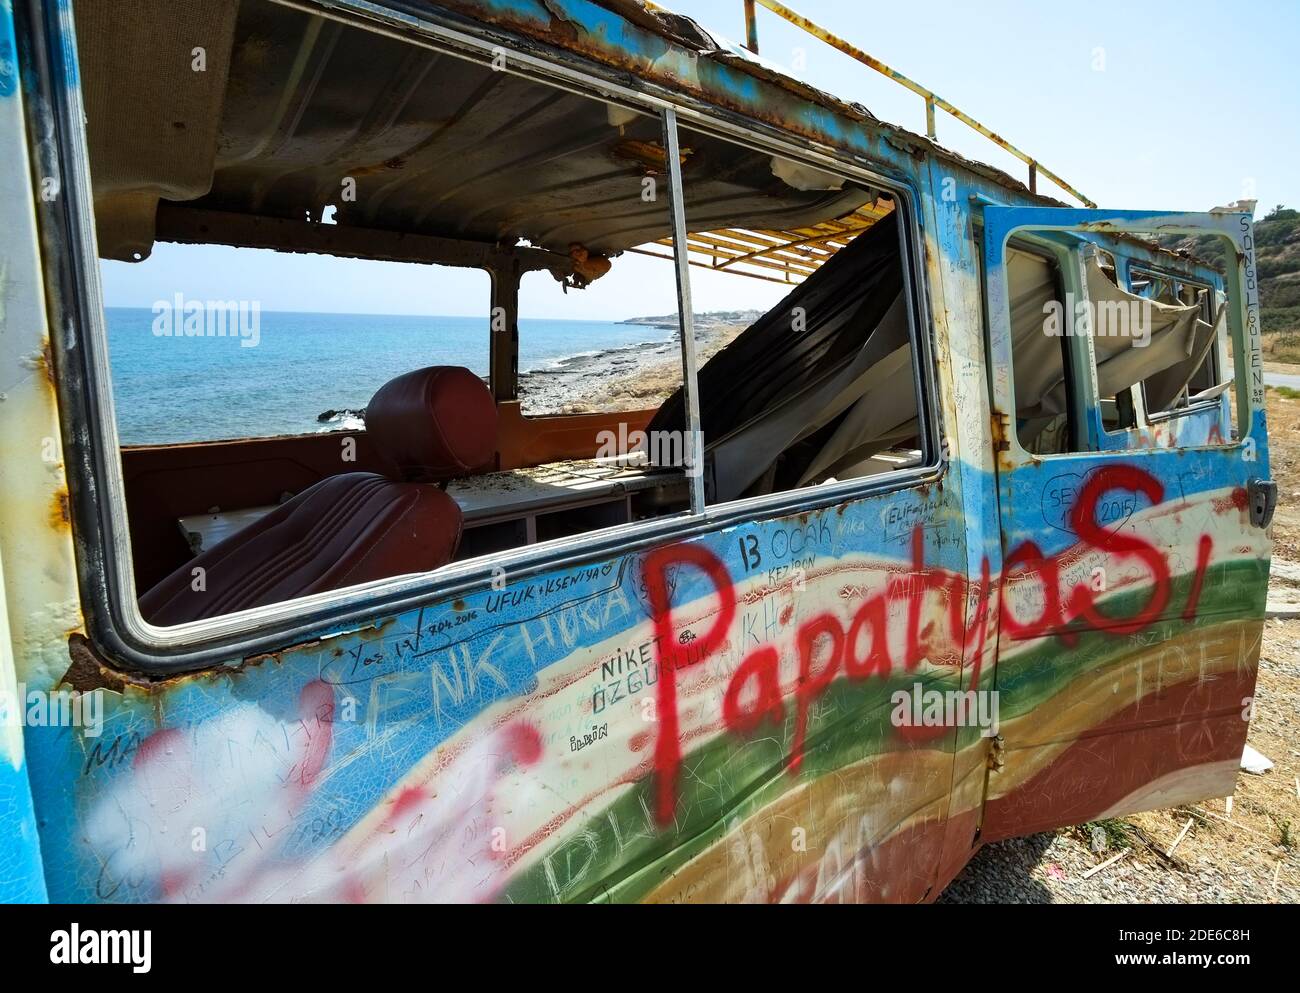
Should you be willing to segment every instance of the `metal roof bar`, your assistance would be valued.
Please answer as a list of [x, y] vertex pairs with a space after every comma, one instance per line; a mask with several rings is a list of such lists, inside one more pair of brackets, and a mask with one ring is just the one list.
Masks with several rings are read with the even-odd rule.
[[1027, 164], [1029, 168], [1029, 188], [1036, 193], [1037, 177], [1041, 174], [1089, 208], [1096, 208], [1096, 204], [1035, 159], [929, 90], [882, 62], [847, 42], [776, 0], [744, 0], [747, 42], [746, 48], [758, 55], [757, 30], [755, 16], [757, 3], [791, 23], [921, 96], [925, 101], [927, 120], [927, 136], [935, 141], [935, 107], [943, 110]]

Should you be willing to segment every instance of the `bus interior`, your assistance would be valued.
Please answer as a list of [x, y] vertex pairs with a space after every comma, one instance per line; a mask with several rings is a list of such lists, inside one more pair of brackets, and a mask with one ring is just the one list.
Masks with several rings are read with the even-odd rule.
[[[408, 367], [375, 390], [351, 460], [341, 461], [337, 434], [322, 433], [120, 447], [134, 574], [144, 619], [164, 627], [689, 510], [685, 467], [642, 451], [600, 455], [602, 431], [690, 433], [690, 415], [682, 386], [648, 410], [528, 415], [519, 395], [519, 285], [528, 273], [551, 279], [555, 293], [588, 293], [633, 257], [658, 257], [666, 281], [674, 279], [674, 250], [684, 250], [691, 269], [782, 285], [784, 296], [698, 369], [697, 390], [706, 498], [713, 504], [896, 471], [934, 457], [919, 404], [925, 371], [916, 344], [928, 335], [909, 247], [916, 223], [900, 190], [799, 162], [690, 123], [679, 130], [687, 246], [674, 245], [664, 127], [660, 114], [544, 82], [485, 58], [439, 50], [264, 0], [190, 5], [182, 20], [161, 0], [133, 4], [128, 14], [82, 0], [75, 4], [99, 256], [106, 260], [144, 264], [158, 243], [208, 245], [478, 269], [490, 275], [491, 348], [487, 374], [410, 357]], [[1218, 386], [1201, 380], [1220, 319], [1204, 292], [1152, 276], [1140, 290], [1160, 312], [1152, 349], [1117, 340], [1101, 366], [1106, 397], [1145, 384], [1151, 410]], [[1021, 442], [1031, 451], [1050, 451], [1067, 390], [1060, 360], [1016, 363]], [[1031, 250], [1014, 254], [1012, 297], [1018, 355], [1060, 346], [1037, 333], [1044, 304], [1062, 292], [1051, 264]], [[201, 53], [147, 74], [130, 68], [165, 45], [191, 54], [193, 37], [206, 39]], [[1131, 299], [1096, 257], [1089, 264], [1089, 289]], [[201, 595], [190, 582], [199, 566], [210, 576]]]

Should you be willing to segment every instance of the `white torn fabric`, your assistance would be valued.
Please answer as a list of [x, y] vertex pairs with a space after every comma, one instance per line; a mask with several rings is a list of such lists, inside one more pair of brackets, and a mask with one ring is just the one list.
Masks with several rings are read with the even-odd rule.
[[918, 434], [915, 387], [912, 378], [910, 345], [904, 345], [876, 363], [857, 383], [862, 391], [835, 431], [813, 460], [798, 483], [802, 486], [829, 474], [844, 478], [856, 478], [851, 468], [877, 453], [888, 449]]
[[1045, 333], [1046, 307], [1059, 297], [1055, 268], [1043, 257], [1012, 248], [1008, 250], [1006, 268], [1009, 294], [1012, 359], [1017, 419], [1048, 418], [1064, 412], [1065, 395], [1062, 377], [1062, 355], [1060, 338]]
[[1086, 264], [1087, 292], [1093, 312], [1093, 341], [1097, 365], [1099, 397], [1112, 397], [1133, 385], [1161, 374], [1164, 397], [1147, 396], [1153, 410], [1163, 409], [1184, 387], [1214, 340], [1214, 327], [1199, 319], [1200, 309], [1197, 305], [1171, 304], [1142, 298], [1118, 287], [1101, 268], [1096, 253], [1091, 252]]
[[807, 437], [846, 410], [844, 418], [801, 476], [798, 486], [818, 482], [828, 474], [843, 478], [855, 478], [852, 467], [876, 454], [918, 434], [915, 386], [911, 363], [912, 358], [905, 303], [901, 294], [882, 319], [879, 326], [869, 340], [872, 345], [888, 350], [882, 355], [871, 357], [870, 364], [860, 362], [856, 374], [803, 430], [800, 437]]
[[1191, 405], [1211, 400], [1217, 399], [1225, 393], [1234, 385], [1232, 380], [1228, 379], [1216, 385], [1203, 390], [1189, 396], [1187, 403]]
[[843, 189], [843, 179], [815, 168], [773, 155], [770, 164], [772, 174], [794, 189], [801, 191], [827, 191]]
[[[1144, 298], [1117, 287], [1102, 268], [1095, 250], [1086, 261], [1087, 292], [1100, 397], [1108, 398], [1163, 372], [1156, 382], [1157, 396], [1149, 396], [1152, 409], [1162, 409], [1182, 391], [1216, 339], [1217, 327], [1200, 320], [1198, 305], [1172, 304]], [[1060, 305], [1055, 268], [1046, 260], [1031, 253], [1010, 249], [1007, 263], [1017, 419], [1051, 418], [1065, 411], [1066, 395], [1059, 335], [1048, 333], [1050, 326], [1062, 333], [1079, 326], [1063, 318], [1056, 326], [1047, 323], [1054, 301]]]
[[[813, 434], [854, 405], [872, 385], [898, 368], [898, 353], [903, 352], [902, 374], [895, 377], [905, 384], [909, 393], [910, 417], [915, 418], [914, 388], [910, 368], [909, 325], [904, 297], [899, 293], [857, 354], [800, 390], [793, 392], [779, 410], [779, 415], [756, 419], [713, 443], [711, 451], [716, 477], [722, 479], [741, 478], [743, 469], [752, 467], [753, 453], [779, 452]], [[868, 429], [869, 437], [858, 440], [868, 445], [882, 434], [878, 419]], [[820, 480], [805, 472], [800, 485]]]
[[[1227, 310], [1226, 304], [1220, 304], [1213, 325], [1197, 317], [1194, 322], [1191, 334], [1190, 353], [1178, 362], [1146, 378], [1146, 402], [1149, 411], [1168, 410], [1188, 386], [1192, 378], [1204, 362], [1225, 326]], [[1192, 402], [1220, 395], [1231, 383], [1225, 382], [1198, 393]]]

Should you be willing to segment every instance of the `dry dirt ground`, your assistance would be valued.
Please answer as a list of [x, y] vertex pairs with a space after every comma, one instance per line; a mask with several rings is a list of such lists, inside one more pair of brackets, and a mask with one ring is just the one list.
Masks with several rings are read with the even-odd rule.
[[[1122, 902], [1145, 903], [1300, 902], [1300, 678], [1300, 620], [1271, 618], [1265, 624], [1249, 744], [1275, 763], [1263, 776], [1240, 772], [1232, 800], [1217, 799], [994, 844], [984, 848], [942, 895], [939, 902]], [[1272, 478], [1278, 482], [1279, 504], [1272, 527], [1275, 544], [1269, 602], [1300, 604], [1300, 399], [1269, 388], [1267, 405]], [[1090, 875], [1083, 875], [1118, 855], [1120, 859]]]

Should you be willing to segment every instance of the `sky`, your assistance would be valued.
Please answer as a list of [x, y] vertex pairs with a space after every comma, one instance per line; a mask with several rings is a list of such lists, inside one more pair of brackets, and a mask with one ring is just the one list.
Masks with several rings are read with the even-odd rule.
[[[790, 0], [791, 7], [920, 83], [1040, 160], [1103, 207], [1199, 212], [1240, 199], [1258, 199], [1257, 219], [1279, 204], [1300, 207], [1300, 8], [1299, 0], [1094, 0], [1076, 5], [1024, 0], [941, 0], [896, 4], [838, 0]], [[264, 310], [389, 314], [485, 315], [487, 282], [481, 272], [204, 246], [158, 245], [145, 263], [102, 263], [105, 305], [146, 307], [179, 291], [189, 298], [257, 300]], [[920, 133], [926, 128], [921, 98], [760, 8], [758, 34], [761, 54], [811, 84], [866, 106], [878, 117]], [[521, 289], [521, 317], [615, 319], [672, 312], [676, 307], [671, 264], [625, 255], [589, 291], [563, 293], [546, 273], [527, 276]], [[691, 268], [694, 311], [770, 307], [784, 294], [780, 286]], [[942, 111], [937, 126], [939, 143], [1025, 179], [1023, 164]], [[664, 4], [735, 42], [744, 39], [742, 0], [667, 0]], [[1039, 190], [1069, 200], [1044, 180]]]

